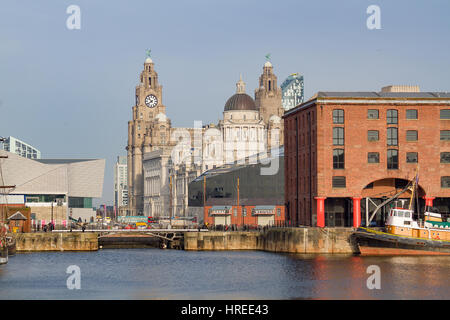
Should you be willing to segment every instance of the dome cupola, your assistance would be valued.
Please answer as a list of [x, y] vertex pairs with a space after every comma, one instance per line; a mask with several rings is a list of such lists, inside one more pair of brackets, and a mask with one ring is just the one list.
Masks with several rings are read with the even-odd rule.
[[224, 111], [247, 110], [256, 110], [256, 106], [254, 100], [250, 96], [245, 93], [245, 84], [242, 79], [242, 76], [240, 76], [240, 80], [236, 84], [236, 93], [228, 99], [224, 107]]

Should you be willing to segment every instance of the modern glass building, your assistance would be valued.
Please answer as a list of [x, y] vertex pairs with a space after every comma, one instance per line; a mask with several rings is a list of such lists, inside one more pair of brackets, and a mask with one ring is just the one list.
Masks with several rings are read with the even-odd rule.
[[41, 157], [41, 152], [37, 149], [30, 145], [14, 137], [10, 136], [11, 137], [6, 138], [4, 143], [3, 144], [3, 150], [20, 155], [20, 156], [31, 159], [40, 159]]
[[114, 176], [114, 184], [115, 200], [115, 204], [116, 208], [127, 206], [128, 202], [128, 194], [127, 171], [127, 156], [118, 156], [117, 161], [115, 165]]
[[304, 102], [304, 81], [303, 76], [297, 73], [294, 73], [287, 77], [287, 79], [283, 82], [281, 86], [282, 92], [282, 103], [283, 107], [286, 111], [295, 107], [300, 104]]

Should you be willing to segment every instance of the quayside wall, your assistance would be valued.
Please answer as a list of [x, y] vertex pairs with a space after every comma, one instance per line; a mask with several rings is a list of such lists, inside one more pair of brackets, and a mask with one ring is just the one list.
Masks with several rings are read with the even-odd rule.
[[16, 242], [16, 251], [19, 252], [44, 251], [94, 251], [98, 250], [98, 234], [89, 232], [84, 233], [78, 232], [68, 233], [56, 232], [50, 233], [23, 233], [15, 234]]
[[[260, 232], [256, 231], [243, 232], [237, 231], [221, 232], [217, 231], [201, 232], [184, 232], [184, 250], [192, 251], [213, 250], [260, 250], [272, 252], [295, 253], [311, 253], [344, 254], [358, 253], [358, 249], [352, 243], [349, 236], [354, 232], [354, 228], [326, 228], [306, 227], [304, 228], [271, 228]], [[40, 233], [23, 233], [15, 234], [17, 252], [46, 251], [95, 251], [99, 249], [98, 232], [62, 232]]]
[[186, 232], [184, 236], [184, 249], [193, 251], [212, 250], [260, 250], [273, 252], [294, 253], [313, 253], [344, 254], [359, 253], [358, 249], [352, 243], [349, 236], [354, 232], [354, 228], [321, 228], [309, 227], [307, 228], [274, 228], [259, 232]]

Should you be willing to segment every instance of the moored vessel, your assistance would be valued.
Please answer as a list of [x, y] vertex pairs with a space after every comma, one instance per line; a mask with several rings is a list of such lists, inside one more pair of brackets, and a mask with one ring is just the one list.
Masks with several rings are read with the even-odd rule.
[[0, 224], [0, 265], [2, 264], [6, 264], [8, 261], [8, 249], [6, 235], [6, 226], [5, 228], [4, 224]]
[[411, 197], [408, 208], [396, 206], [391, 208], [387, 217], [384, 230], [378, 230], [359, 227], [353, 235], [358, 247], [361, 255], [450, 255], [450, 222], [444, 220], [442, 216], [436, 209], [426, 206], [422, 216], [418, 211], [416, 214], [412, 207], [417, 188], [418, 177], [417, 173], [415, 179], [411, 181], [407, 188], [411, 191]]

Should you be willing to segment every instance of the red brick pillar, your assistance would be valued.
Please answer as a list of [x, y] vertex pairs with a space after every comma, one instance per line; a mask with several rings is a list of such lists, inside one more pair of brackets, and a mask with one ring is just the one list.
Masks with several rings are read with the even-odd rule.
[[433, 205], [433, 199], [434, 201], [435, 197], [424, 196], [423, 198], [425, 201], [425, 205], [428, 206], [432, 207]]
[[316, 199], [316, 204], [317, 222], [317, 227], [325, 227], [325, 218], [324, 203], [324, 199], [325, 201], [326, 197], [314, 197], [315, 201]]
[[359, 197], [354, 197], [352, 198], [353, 202], [353, 227], [356, 228], [360, 227], [361, 223], [361, 211], [360, 200], [363, 198]]

